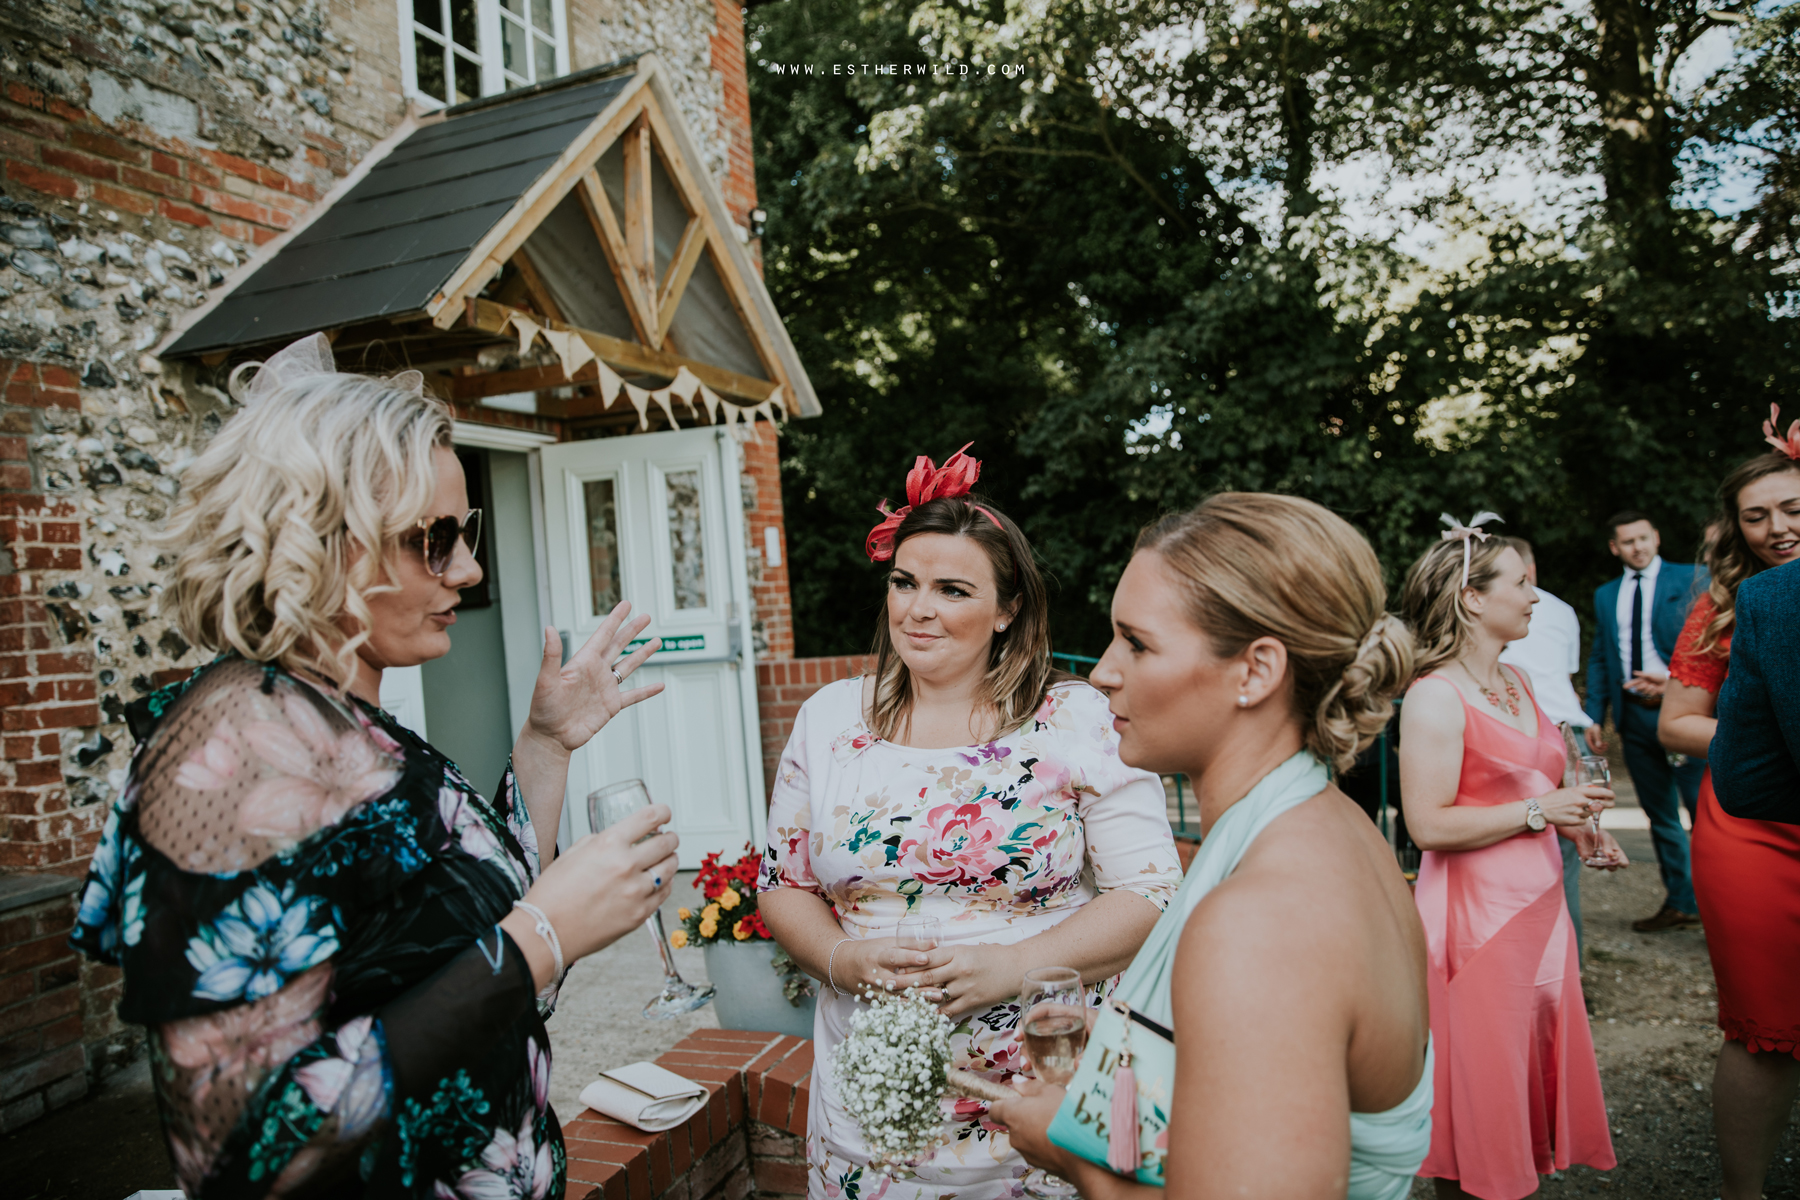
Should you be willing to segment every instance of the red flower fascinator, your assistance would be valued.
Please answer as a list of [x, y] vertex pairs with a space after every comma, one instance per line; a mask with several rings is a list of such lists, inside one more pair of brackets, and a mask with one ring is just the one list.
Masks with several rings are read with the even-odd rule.
[[[890, 510], [885, 497], [877, 508], [884, 518], [868, 535], [864, 546], [872, 562], [890, 561], [894, 553], [894, 538], [899, 527], [916, 506], [938, 499], [963, 497], [970, 493], [979, 477], [981, 466], [980, 461], [964, 454], [972, 442], [966, 444], [939, 468], [929, 456], [919, 455], [907, 477], [907, 505], [897, 510]], [[1000, 529], [1000, 522], [986, 508], [975, 506]]]
[[1780, 412], [1779, 406], [1771, 403], [1771, 417], [1763, 423], [1763, 429], [1766, 442], [1791, 460], [1800, 461], [1800, 419], [1791, 423], [1785, 437], [1780, 434], [1778, 424]]

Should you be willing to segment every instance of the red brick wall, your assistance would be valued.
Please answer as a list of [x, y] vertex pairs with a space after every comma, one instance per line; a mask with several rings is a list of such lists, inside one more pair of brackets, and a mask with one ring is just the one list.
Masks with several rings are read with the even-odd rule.
[[814, 1062], [812, 1041], [792, 1036], [748, 1031], [704, 1029], [690, 1035], [656, 1060], [658, 1064], [707, 1088], [708, 1103], [684, 1123], [661, 1133], [644, 1133], [587, 1108], [563, 1126], [568, 1162], [567, 1200], [790, 1200], [797, 1200], [808, 1191], [804, 1143]]
[[[785, 659], [793, 656], [794, 646], [788, 561], [781, 490], [778, 441], [766, 425], [759, 425], [760, 440], [743, 443], [745, 473], [754, 483], [754, 503], [745, 511], [748, 524], [748, 556], [752, 562], [751, 589], [755, 623], [760, 635], [758, 659]], [[767, 529], [774, 527], [781, 551], [779, 566], [771, 566], [767, 557]]]
[[66, 895], [0, 914], [0, 1131], [9, 1131], [86, 1094], [87, 1083], [81, 961], [67, 941], [74, 919], [76, 897]]
[[[6, 833], [0, 840], [0, 869], [50, 870], [80, 875], [92, 851], [105, 815], [103, 805], [74, 810], [62, 776], [62, 733], [100, 724], [93, 662], [85, 642], [86, 620], [74, 607], [46, 600], [47, 573], [79, 570], [82, 565], [82, 524], [74, 499], [43, 495], [30, 462], [0, 464], [0, 817]], [[0, 457], [7, 458], [37, 430], [36, 409], [80, 410], [75, 375], [60, 366], [0, 361]]]
[[824, 685], [864, 673], [869, 660], [863, 655], [846, 657], [790, 659], [759, 662], [756, 667], [765, 785], [772, 790], [777, 766], [802, 704]]
[[742, 11], [736, 0], [713, 0], [717, 16], [717, 28], [712, 40], [711, 64], [723, 78], [724, 102], [720, 117], [721, 127], [728, 139], [728, 174], [722, 185], [724, 199], [734, 218], [740, 225], [748, 225], [750, 212], [757, 207]]
[[[116, 137], [84, 109], [15, 81], [6, 85], [4, 102], [0, 102], [0, 155], [4, 155], [6, 182], [44, 195], [217, 232], [238, 241], [262, 244], [289, 227], [321, 193], [313, 183], [296, 180], [245, 158], [161, 136], [136, 122], [127, 122], [128, 137]], [[349, 169], [343, 144], [309, 129], [303, 133], [307, 161], [326, 177], [343, 175]]]

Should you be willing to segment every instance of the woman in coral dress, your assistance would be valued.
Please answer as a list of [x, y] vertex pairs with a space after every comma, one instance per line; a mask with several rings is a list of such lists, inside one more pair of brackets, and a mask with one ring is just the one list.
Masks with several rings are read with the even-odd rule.
[[1420, 674], [1402, 707], [1401, 772], [1403, 806], [1409, 833], [1424, 850], [1415, 896], [1428, 941], [1431, 1025], [1436, 1054], [1432, 1147], [1419, 1173], [1435, 1179], [1438, 1196], [1514, 1200], [1536, 1193], [1540, 1176], [1579, 1162], [1606, 1171], [1616, 1165], [1580, 983], [1579, 957], [1563, 890], [1558, 835], [1573, 838], [1589, 864], [1625, 865], [1610, 835], [1589, 833], [1589, 818], [1611, 802], [1611, 791], [1597, 787], [1562, 788], [1566, 752], [1561, 732], [1537, 704], [1523, 676], [1497, 662], [1504, 645], [1525, 635], [1536, 596], [1519, 555], [1504, 543], [1456, 525], [1452, 537], [1425, 554], [1409, 572], [1403, 597], [1404, 614], [1420, 647]]
[[[1028, 1070], [1016, 1030], [1023, 972], [1046, 965], [1078, 969], [1095, 1005], [1135, 954], [1181, 881], [1160, 779], [1122, 764], [1106, 698], [1085, 682], [1051, 677], [1044, 588], [1022, 533], [996, 509], [965, 496], [975, 469], [960, 453], [939, 471], [922, 458], [908, 484], [911, 503], [870, 536], [870, 556], [891, 566], [872, 674], [827, 685], [804, 704], [775, 774], [759, 907], [776, 938], [801, 966], [823, 982], [815, 1022], [817, 1061], [827, 1065], [866, 989], [917, 987], [952, 1020], [952, 1064], [1001, 1081]], [[947, 1143], [905, 1179], [884, 1179], [838, 1097], [832, 1072], [824, 1066], [814, 1076], [808, 1119], [808, 1197], [848, 1200], [981, 1200], [1016, 1195], [1027, 1166], [981, 1103], [965, 1099], [946, 1111]], [[903, 917], [941, 921], [942, 943], [930, 953], [899, 950], [893, 934]]]
[[[1692, 840], [1694, 880], [1718, 995], [1718, 1022], [1725, 1035], [1713, 1076], [1714, 1116], [1724, 1175], [1723, 1200], [1760, 1197], [1766, 1169], [1788, 1119], [1800, 1074], [1800, 826], [1736, 818], [1723, 812], [1714, 795], [1710, 770], [1703, 779]], [[1729, 474], [1720, 489], [1723, 511], [1706, 557], [1711, 578], [1708, 594], [1697, 599], [1673, 655], [1658, 732], [1666, 748], [1698, 757], [1706, 755], [1716, 727], [1715, 704], [1727, 673], [1736, 589], [1750, 575], [1800, 558], [1800, 466], [1783, 451], [1752, 458]]]

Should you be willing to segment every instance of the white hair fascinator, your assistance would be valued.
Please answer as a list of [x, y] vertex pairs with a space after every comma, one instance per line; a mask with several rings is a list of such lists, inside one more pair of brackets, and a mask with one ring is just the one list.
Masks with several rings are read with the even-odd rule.
[[1462, 541], [1462, 557], [1463, 561], [1460, 588], [1468, 586], [1472, 554], [1472, 542], [1475, 538], [1485, 542], [1491, 535], [1478, 527], [1490, 521], [1504, 521], [1498, 514], [1488, 511], [1482, 511], [1474, 515], [1467, 525], [1460, 524], [1449, 512], [1440, 514], [1440, 521], [1450, 527], [1440, 535], [1446, 541], [1454, 539]]
[[[330, 342], [321, 331], [295, 341], [262, 362], [246, 362], [233, 369], [228, 379], [228, 391], [237, 402], [247, 408], [256, 406], [282, 387], [316, 376], [338, 374]], [[388, 385], [405, 392], [423, 395], [423, 376], [418, 370], [406, 370], [384, 380]], [[255, 372], [246, 383], [243, 376], [250, 370]]]

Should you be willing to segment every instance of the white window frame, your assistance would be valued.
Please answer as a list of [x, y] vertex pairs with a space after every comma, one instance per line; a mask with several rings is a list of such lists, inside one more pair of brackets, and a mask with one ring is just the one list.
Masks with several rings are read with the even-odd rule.
[[[502, 23], [509, 20], [530, 25], [531, 0], [523, 0], [521, 6], [527, 15], [522, 23], [509, 11], [502, 16], [503, 0], [476, 0], [479, 78], [478, 95], [483, 97], [547, 81], [533, 76], [536, 55], [529, 53], [525, 76], [502, 68]], [[445, 41], [447, 58], [457, 57], [450, 37], [416, 24], [413, 14], [414, 0], [395, 0], [400, 33], [403, 93], [426, 110], [446, 107], [446, 100], [421, 92], [418, 81], [415, 33], [422, 31], [428, 39]], [[553, 25], [555, 77], [570, 72], [566, 0], [549, 0]], [[528, 43], [534, 37], [528, 30]]]

